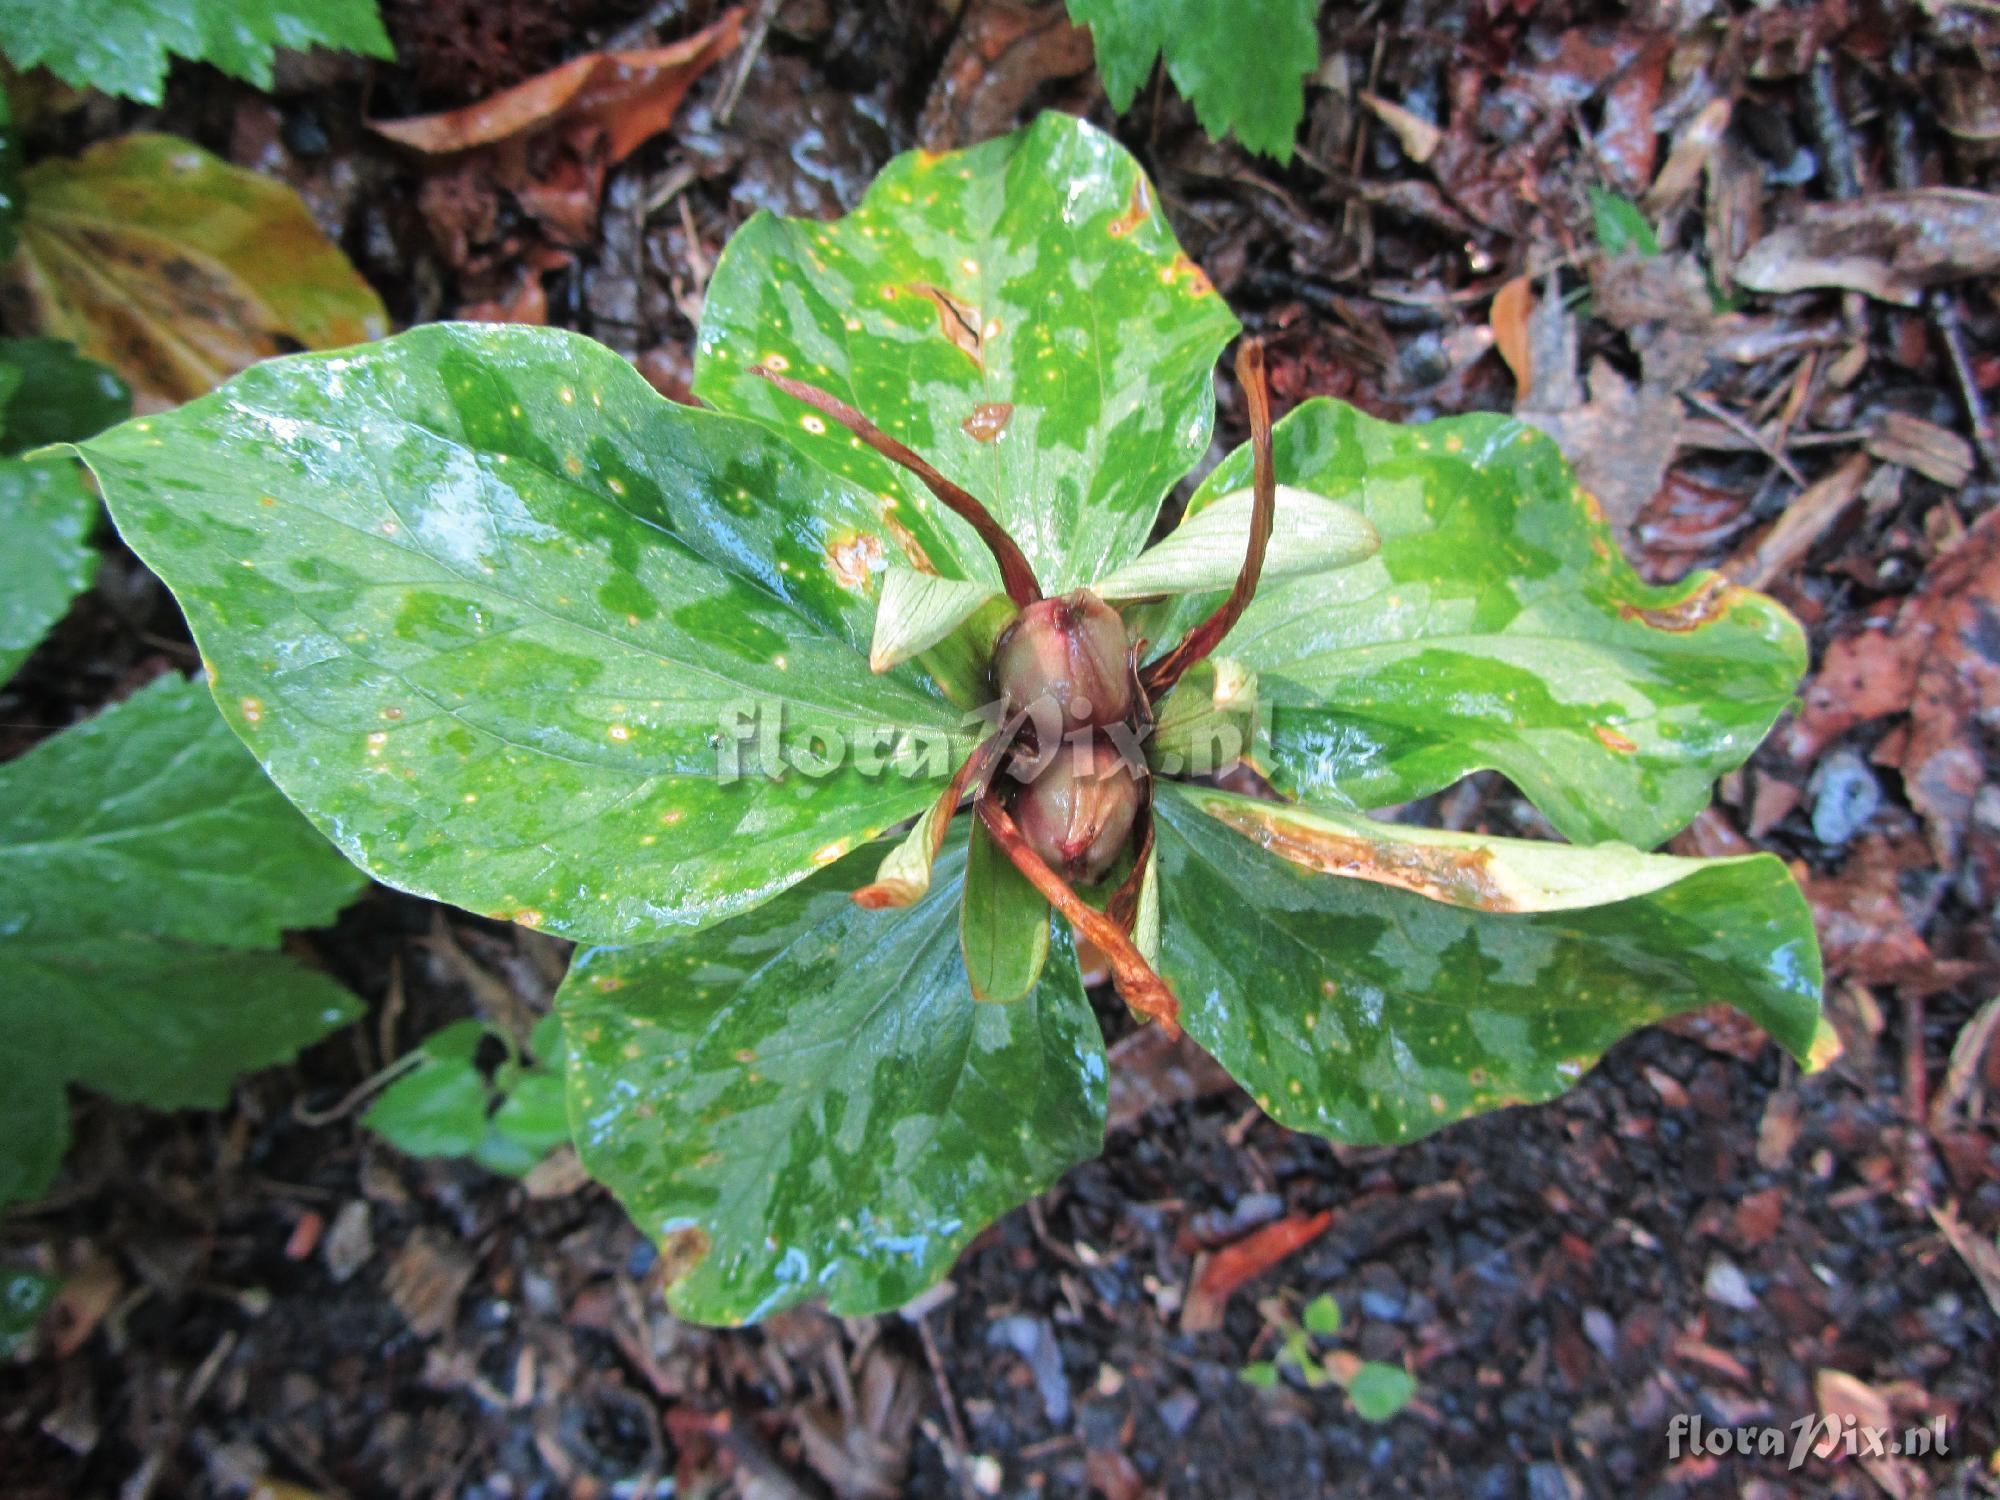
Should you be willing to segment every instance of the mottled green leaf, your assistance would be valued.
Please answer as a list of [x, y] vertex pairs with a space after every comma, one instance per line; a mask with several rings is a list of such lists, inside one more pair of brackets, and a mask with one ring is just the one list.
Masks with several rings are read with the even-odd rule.
[[330, 979], [271, 949], [283, 929], [324, 923], [356, 892], [361, 879], [280, 797], [222, 723], [199, 686], [170, 677], [0, 768], [0, 1026], [15, 1061], [0, 1163], [0, 1198], [32, 1195], [45, 1185], [66, 1139], [63, 1086], [76, 1081], [125, 1101], [165, 1108], [217, 1106], [237, 1072], [278, 1063], [359, 1012], [351, 997]]
[[1210, 136], [1220, 141], [1233, 130], [1245, 147], [1288, 163], [1305, 107], [1305, 80], [1318, 67], [1317, 0], [1115, 0], [1067, 0], [1072, 20], [1091, 28], [1098, 68], [1111, 103], [1121, 114], [1129, 109], [1164, 50], [1169, 75]]
[[4, 683], [53, 624], [66, 612], [72, 599], [92, 583], [98, 558], [88, 539], [99, 508], [77, 464], [63, 457], [31, 460], [0, 459], [0, 683]]
[[1168, 784], [1155, 804], [1162, 907], [1162, 973], [1180, 999], [1183, 1025], [1280, 1122], [1343, 1142], [1402, 1143], [1481, 1110], [1550, 1098], [1575, 1082], [1609, 1045], [1637, 1027], [1721, 1000], [1737, 1006], [1801, 1059], [1812, 1054], [1819, 1028], [1820, 961], [1809, 908], [1781, 862], [1771, 855], [1704, 861], [1438, 833]]
[[121, 380], [105, 366], [79, 356], [70, 344], [55, 338], [0, 339], [0, 373], [14, 371], [14, 387], [0, 408], [0, 453], [16, 453], [46, 444], [87, 438], [129, 414], [132, 396]]
[[909, 152], [886, 166], [855, 213], [831, 222], [755, 217], [730, 240], [707, 290], [694, 387], [702, 399], [767, 423], [818, 461], [874, 493], [908, 563], [955, 578], [995, 582], [999, 574], [973, 535], [913, 478], [810, 409], [749, 373], [760, 362], [832, 391], [981, 499], [1013, 534], [1051, 595], [1085, 584], [1133, 556], [1148, 536], [1163, 496], [1207, 450], [1213, 414], [1212, 364], [1238, 325], [1200, 270], [1181, 253], [1136, 162], [1112, 139], [1073, 117], [1048, 113], [1024, 130], [948, 156]]
[[517, 327], [433, 325], [351, 353], [273, 360], [175, 412], [131, 421], [81, 446], [126, 540], [174, 591], [210, 666], [222, 711], [284, 790], [355, 860], [386, 883], [587, 940], [640, 941], [751, 906], [930, 803], [971, 744], [960, 717], [909, 668], [871, 676], [865, 658], [873, 605], [849, 559], [878, 540], [866, 496], [803, 461], [754, 424], [665, 402], [622, 358], [573, 333]]
[[1015, 1002], [1030, 992], [1039, 980], [1049, 952], [1050, 904], [1010, 861], [981, 822], [973, 820], [960, 918], [960, 940], [969, 983], [975, 1000], [1004, 1003]]
[[112, 367], [129, 383], [142, 409], [159, 409], [205, 394], [229, 376], [258, 360], [290, 350], [335, 348], [380, 335], [388, 328], [381, 300], [319, 227], [300, 195], [275, 178], [235, 166], [178, 137], [140, 132], [103, 139], [75, 158], [45, 157], [22, 176], [21, 250], [12, 267], [13, 289], [40, 331], [72, 342], [82, 354]]
[[1401, 1366], [1367, 1360], [1360, 1365], [1349, 1379], [1346, 1389], [1358, 1415], [1372, 1424], [1387, 1421], [1403, 1409], [1415, 1394], [1416, 1382]]
[[[1245, 563], [1254, 497], [1250, 490], [1242, 490], [1220, 498], [1186, 520], [1161, 541], [1091, 587], [1102, 599], [1116, 601], [1224, 589], [1234, 583]], [[1352, 509], [1290, 486], [1278, 486], [1272, 532], [1259, 575], [1262, 584], [1352, 565], [1378, 552], [1380, 544], [1372, 526]]]
[[[1377, 527], [1383, 550], [1362, 565], [1263, 588], [1223, 648], [1257, 672], [1260, 701], [1270, 707], [1276, 777], [1307, 795], [1369, 807], [1403, 803], [1483, 767], [1506, 773], [1569, 839], [1657, 845], [1705, 806], [1713, 778], [1743, 762], [1791, 700], [1807, 659], [1799, 625], [1775, 602], [1703, 572], [1670, 587], [1647, 587], [1625, 561], [1594, 503], [1579, 489], [1552, 441], [1516, 421], [1482, 414], [1405, 428], [1376, 421], [1331, 400], [1312, 400], [1278, 424], [1273, 438], [1278, 479], [1354, 505]], [[1190, 506], [1195, 510], [1247, 482], [1251, 458], [1241, 449], [1210, 475]], [[1182, 620], [1196, 619], [1212, 599], [1189, 600]]]
[[319, 46], [387, 59], [394, 55], [373, 0], [63, 0], [0, 0], [0, 47], [18, 70], [42, 65], [69, 84], [158, 105], [170, 56], [204, 62], [266, 90], [272, 88], [273, 51]]
[[1101, 1148], [1106, 1099], [1103, 1045], [1064, 936], [1033, 995], [1010, 1006], [974, 1002], [958, 949], [957, 914], [965, 856], [962, 838], [942, 857], [932, 890], [908, 911], [864, 911], [848, 895], [873, 869], [865, 851], [726, 925], [647, 947], [583, 951], [557, 997], [571, 1049], [570, 1108], [580, 1157], [647, 1231], [662, 1238], [673, 1277], [667, 1298], [680, 1315], [708, 1322], [742, 1322], [816, 1294], [841, 1315], [895, 1308], [946, 1274], [958, 1253], [983, 1227]]
[[[1004, 594], [984, 584], [944, 578], [893, 565], [882, 574], [881, 591], [870, 655], [871, 669], [879, 672], [914, 658], [939, 643], [994, 603], [1006, 604]], [[988, 654], [997, 628], [983, 642]]]

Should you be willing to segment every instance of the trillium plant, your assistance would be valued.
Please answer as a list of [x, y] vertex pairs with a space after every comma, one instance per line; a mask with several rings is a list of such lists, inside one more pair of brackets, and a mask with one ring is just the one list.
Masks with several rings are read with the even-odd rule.
[[[1179, 524], [1150, 546], [1164, 499], [1209, 447], [1215, 360], [1239, 330], [1128, 154], [1089, 125], [1058, 115], [962, 153], [898, 157], [843, 220], [753, 219], [734, 236], [709, 285], [694, 386], [701, 408], [665, 402], [616, 354], [552, 329], [435, 325], [343, 352], [272, 359], [205, 397], [79, 444], [123, 534], [186, 608], [222, 712], [283, 792], [377, 880], [579, 942], [559, 997], [571, 1131], [583, 1162], [663, 1244], [674, 1308], [701, 1321], [745, 1321], [814, 1295], [842, 1314], [893, 1308], [937, 1280], [981, 1227], [1102, 1148], [1108, 1063], [1083, 976], [1099, 967], [1139, 1021], [1193, 1037], [1283, 1124], [1346, 1142], [1401, 1143], [1478, 1112], [1556, 1095], [1633, 1027], [1724, 1000], [1804, 1060], [1823, 1056], [1818, 956], [1804, 900], [1774, 857], [1692, 860], [1645, 853], [1690, 821], [1788, 703], [1805, 661], [1799, 627], [1773, 602], [1703, 574], [1670, 589], [1643, 585], [1545, 437], [1497, 415], [1398, 428], [1316, 399], [1271, 426], [1257, 346], [1237, 353], [1253, 439], [1197, 487]], [[1503, 772], [1568, 843], [1428, 830], [1375, 817], [1483, 768]]]

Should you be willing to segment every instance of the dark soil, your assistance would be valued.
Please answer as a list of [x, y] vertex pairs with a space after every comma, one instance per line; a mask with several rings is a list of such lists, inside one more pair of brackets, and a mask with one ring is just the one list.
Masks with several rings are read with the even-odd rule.
[[[689, 1327], [663, 1311], [652, 1251], [601, 1190], [555, 1171], [522, 1186], [461, 1163], [406, 1160], [356, 1125], [349, 1092], [430, 1029], [501, 1003], [546, 1007], [562, 945], [382, 889], [297, 945], [372, 1003], [371, 1017], [286, 1069], [243, 1081], [233, 1112], [162, 1117], [79, 1096], [76, 1147], [51, 1200], [0, 1224], [0, 1250], [71, 1274], [64, 1319], [30, 1358], [0, 1365], [0, 1492], [13, 1496], [280, 1495], [1209, 1496], [1991, 1493], [2000, 1433], [2000, 1311], [1932, 1213], [1949, 1205], [1986, 1247], [2000, 1225], [2000, 1050], [1975, 1059], [1970, 1107], [1933, 1119], [1954, 1041], [1993, 989], [1999, 797], [1992, 708], [1955, 723], [1982, 785], [1954, 841], [1899, 771], [1910, 697], [1888, 711], [1784, 727], [1676, 848], [1725, 853], [1753, 840], [1796, 862], [1820, 910], [1845, 1057], [1809, 1079], [1743, 1027], [1713, 1022], [1632, 1038], [1560, 1102], [1465, 1123], [1403, 1150], [1347, 1150], [1283, 1131], [1236, 1093], [1174, 1089], [1045, 1197], [994, 1226], [920, 1310], [858, 1321], [799, 1311], [744, 1333]], [[1057, 14], [1000, 2], [778, 5], [727, 117], [736, 57], [698, 84], [675, 127], [610, 174], [589, 242], [557, 245], [510, 200], [455, 245], [412, 168], [359, 121], [463, 103], [603, 43], [637, 10], [394, 2], [401, 66], [299, 61], [271, 99], [184, 68], [163, 113], [91, 105], [55, 143], [155, 123], [294, 182], [406, 324], [522, 297], [628, 355], [668, 395], [684, 395], [703, 279], [732, 228], [754, 211], [839, 213], [897, 149], [960, 144], [1057, 106], [1113, 127], [1153, 173], [1184, 244], [1270, 349], [1279, 408], [1325, 393], [1404, 420], [1515, 404], [1516, 383], [1487, 330], [1493, 292], [1523, 271], [1577, 295], [1578, 377], [1599, 359], [1638, 392], [1634, 406], [1552, 412], [1596, 419], [1597, 490], [1654, 576], [1740, 560], [1806, 487], [1864, 448], [1894, 473], [1765, 580], [1826, 647], [1893, 618], [1993, 506], [1991, 459], [1958, 484], [1882, 448], [1885, 411], [1975, 440], [1968, 401], [2000, 384], [1992, 281], [1956, 280], [1913, 309], [1829, 291], [1747, 299], [1758, 347], [1669, 366], [1658, 318], [1625, 315], [1596, 253], [1589, 186], [1638, 197], [1710, 98], [1736, 101], [1707, 189], [1748, 222], [1695, 202], [1667, 256], [1733, 257], [1804, 204], [1921, 183], [1990, 188], [1998, 27], [1975, 7], [1891, 12], [1857, 4], [1684, 6], [1686, 25], [1578, 0], [1332, 7], [1300, 156], [1286, 169], [1206, 140], [1168, 87], [1116, 120]], [[164, 592], [107, 536], [104, 577], [0, 697], [0, 757], [193, 657]], [[1895, 1463], [1670, 1456], [1672, 1421], [1786, 1427], [1839, 1402], [1848, 1375], [1904, 1425], [1944, 1417], [1950, 1454]], [[1251, 1389], [1237, 1371], [1276, 1349], [1260, 1300], [1303, 1301], [1334, 1293], [1346, 1322], [1325, 1348], [1406, 1366], [1418, 1397], [1385, 1425], [1362, 1422], [1339, 1389]], [[1332, 1227], [1235, 1296], [1218, 1331], [1186, 1332], [1180, 1310], [1209, 1250], [1272, 1218], [1325, 1209]], [[1654, 392], [1692, 391], [1761, 434], [1732, 444], [1727, 423], [1676, 428], [1665, 475], [1635, 459]], [[1458, 826], [1536, 832], [1535, 814], [1488, 777], [1413, 811]], [[1358, 101], [1365, 89], [1448, 129], [1424, 164]], [[667, 40], [713, 19], [698, 1], [652, 12]], [[1226, 383], [1216, 456], [1243, 439], [1240, 398]]]

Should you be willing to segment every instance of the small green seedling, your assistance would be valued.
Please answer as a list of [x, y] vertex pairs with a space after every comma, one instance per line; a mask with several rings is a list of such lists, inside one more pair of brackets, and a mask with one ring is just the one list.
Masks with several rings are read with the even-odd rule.
[[1342, 1320], [1338, 1302], [1329, 1294], [1321, 1294], [1308, 1303], [1296, 1319], [1282, 1298], [1265, 1299], [1257, 1305], [1267, 1324], [1280, 1336], [1280, 1348], [1272, 1360], [1251, 1362], [1238, 1373], [1243, 1382], [1259, 1389], [1274, 1389], [1288, 1370], [1311, 1391], [1337, 1384], [1345, 1388], [1357, 1414], [1369, 1422], [1385, 1422], [1402, 1410], [1415, 1393], [1415, 1380], [1400, 1366], [1337, 1354], [1322, 1357], [1316, 1346], [1339, 1332]]
[[[535, 1026], [525, 1054], [505, 1031], [474, 1019], [456, 1022], [434, 1033], [405, 1056], [403, 1073], [388, 1085], [363, 1117], [363, 1124], [412, 1157], [470, 1158], [494, 1173], [523, 1177], [570, 1137], [563, 1085], [564, 1050], [559, 1017], [547, 1016]], [[481, 1050], [501, 1052], [500, 1061], [489, 1069], [480, 1065]]]

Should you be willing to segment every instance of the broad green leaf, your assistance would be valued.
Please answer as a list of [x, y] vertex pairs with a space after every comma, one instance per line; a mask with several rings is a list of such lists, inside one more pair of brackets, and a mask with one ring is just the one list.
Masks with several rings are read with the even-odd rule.
[[18, 70], [44, 66], [72, 86], [159, 104], [170, 56], [204, 62], [267, 91], [271, 88], [274, 49], [302, 50], [318, 46], [386, 59], [394, 55], [373, 0], [63, 0], [0, 0], [0, 47]]
[[1661, 248], [1654, 230], [1639, 206], [1628, 199], [1593, 185], [1588, 190], [1596, 236], [1603, 251], [1614, 257], [1628, 252], [1643, 256], [1657, 255]]
[[570, 1114], [584, 1166], [616, 1193], [642, 1229], [662, 1239], [673, 1275], [667, 1298], [679, 1315], [706, 1322], [743, 1322], [814, 1295], [839, 1314], [874, 1313], [900, 1305], [947, 1273], [960, 1250], [989, 1222], [1101, 1149], [1106, 1101], [1103, 1047], [1065, 936], [1033, 995], [1010, 1006], [974, 1002], [959, 952], [956, 921], [965, 854], [961, 840], [941, 860], [934, 888], [909, 911], [864, 911], [848, 895], [873, 869], [865, 851], [729, 924], [647, 947], [583, 951], [557, 997], [570, 1047]]
[[327, 922], [362, 881], [278, 795], [219, 719], [199, 686], [170, 677], [0, 768], [0, 1026], [15, 1062], [0, 1153], [0, 1197], [31, 1196], [45, 1186], [67, 1138], [64, 1086], [75, 1081], [122, 1100], [160, 1108], [211, 1107], [226, 1102], [229, 1082], [238, 1072], [280, 1062], [359, 1012], [352, 997], [326, 977], [271, 949], [283, 929]]
[[222, 710], [283, 790], [352, 858], [385, 883], [585, 940], [644, 941], [750, 907], [929, 804], [972, 744], [959, 718], [910, 668], [872, 676], [864, 656], [873, 607], [847, 558], [877, 538], [865, 497], [799, 459], [754, 424], [665, 402], [622, 358], [573, 333], [522, 327], [431, 325], [352, 353], [273, 360], [176, 412], [131, 421], [81, 446], [127, 542], [177, 595], [207, 661]]
[[960, 922], [960, 941], [968, 979], [974, 1000], [1011, 1004], [1028, 994], [1040, 979], [1049, 951], [1050, 904], [1014, 866], [976, 817], [972, 822]]
[[0, 453], [13, 454], [46, 444], [86, 438], [130, 414], [132, 397], [122, 381], [105, 366], [79, 356], [70, 345], [58, 339], [0, 339], [0, 373], [14, 372], [15, 386], [0, 408]]
[[[1245, 563], [1254, 497], [1250, 490], [1240, 490], [1209, 504], [1140, 556], [1092, 586], [1100, 597], [1113, 601], [1226, 589], [1234, 583]], [[1379, 551], [1379, 539], [1369, 522], [1349, 507], [1288, 485], [1277, 487], [1273, 529], [1260, 573], [1260, 585], [1360, 563]]]
[[[1820, 962], [1809, 909], [1782, 863], [1770, 855], [1707, 861], [1442, 834], [1168, 784], [1155, 803], [1162, 909], [1162, 973], [1180, 999], [1183, 1025], [1279, 1122], [1341, 1141], [1388, 1144], [1411, 1140], [1479, 1111], [1550, 1098], [1574, 1083], [1610, 1044], [1637, 1027], [1721, 1000], [1738, 1007], [1801, 1059], [1811, 1055], [1817, 1035]], [[1580, 905], [1594, 881], [1605, 904]]]
[[1348, 1381], [1347, 1390], [1358, 1416], [1372, 1423], [1385, 1422], [1401, 1411], [1415, 1394], [1416, 1382], [1401, 1366], [1374, 1361], [1367, 1361], [1360, 1364]]
[[[1269, 709], [1275, 776], [1307, 796], [1375, 808], [1414, 799], [1484, 767], [1507, 774], [1571, 840], [1656, 846], [1705, 806], [1713, 779], [1744, 761], [1792, 698], [1806, 661], [1803, 632], [1777, 603], [1703, 572], [1669, 587], [1647, 587], [1626, 563], [1593, 501], [1580, 490], [1552, 442], [1515, 420], [1481, 415], [1400, 428], [1325, 399], [1305, 402], [1275, 428], [1278, 479], [1352, 504], [1377, 527], [1383, 550], [1366, 564], [1263, 588], [1223, 646], [1257, 674], [1260, 702]], [[1239, 449], [1208, 478], [1190, 505], [1194, 511], [1247, 482], [1250, 454]], [[1189, 599], [1182, 619], [1197, 619], [1210, 599]]]
[[136, 132], [101, 141], [76, 158], [46, 158], [24, 173], [20, 253], [11, 269], [19, 291], [42, 332], [67, 340], [126, 379], [141, 409], [160, 409], [203, 394], [257, 360], [298, 348], [327, 349], [377, 337], [388, 329], [382, 302], [320, 229], [299, 195], [273, 178], [232, 165], [177, 137]]
[[1126, 113], [1164, 50], [1169, 75], [1212, 139], [1221, 140], [1233, 130], [1246, 148], [1288, 163], [1305, 108], [1305, 81], [1320, 61], [1315, 0], [1259, 0], [1246, 6], [1239, 0], [1067, 0], [1072, 21], [1091, 28], [1099, 73], [1115, 110]]
[[65, 457], [30, 460], [0, 459], [0, 684], [5, 682], [44, 635], [67, 611], [71, 600], [89, 586], [96, 572], [97, 554], [89, 544], [89, 534], [98, 512], [97, 500], [87, 490], [80, 467]]
[[[915, 657], [940, 643], [992, 604], [1006, 602], [1003, 594], [988, 585], [940, 577], [893, 565], [884, 571], [870, 654], [870, 668], [878, 673]], [[984, 643], [990, 653], [991, 636]]]
[[1212, 363], [1238, 325], [1201, 271], [1180, 251], [1137, 164], [1112, 138], [1069, 116], [1048, 113], [1024, 130], [951, 155], [909, 152], [888, 164], [855, 212], [832, 223], [757, 216], [735, 233], [707, 289], [694, 388], [705, 401], [764, 422], [828, 467], [874, 494], [910, 565], [962, 580], [997, 582], [997, 571], [969, 529], [934, 500], [919, 481], [750, 372], [759, 362], [826, 389], [856, 407], [982, 500], [1017, 540], [1050, 595], [1084, 585], [1133, 556], [1148, 536], [1163, 496], [1206, 451], [1213, 417]]

